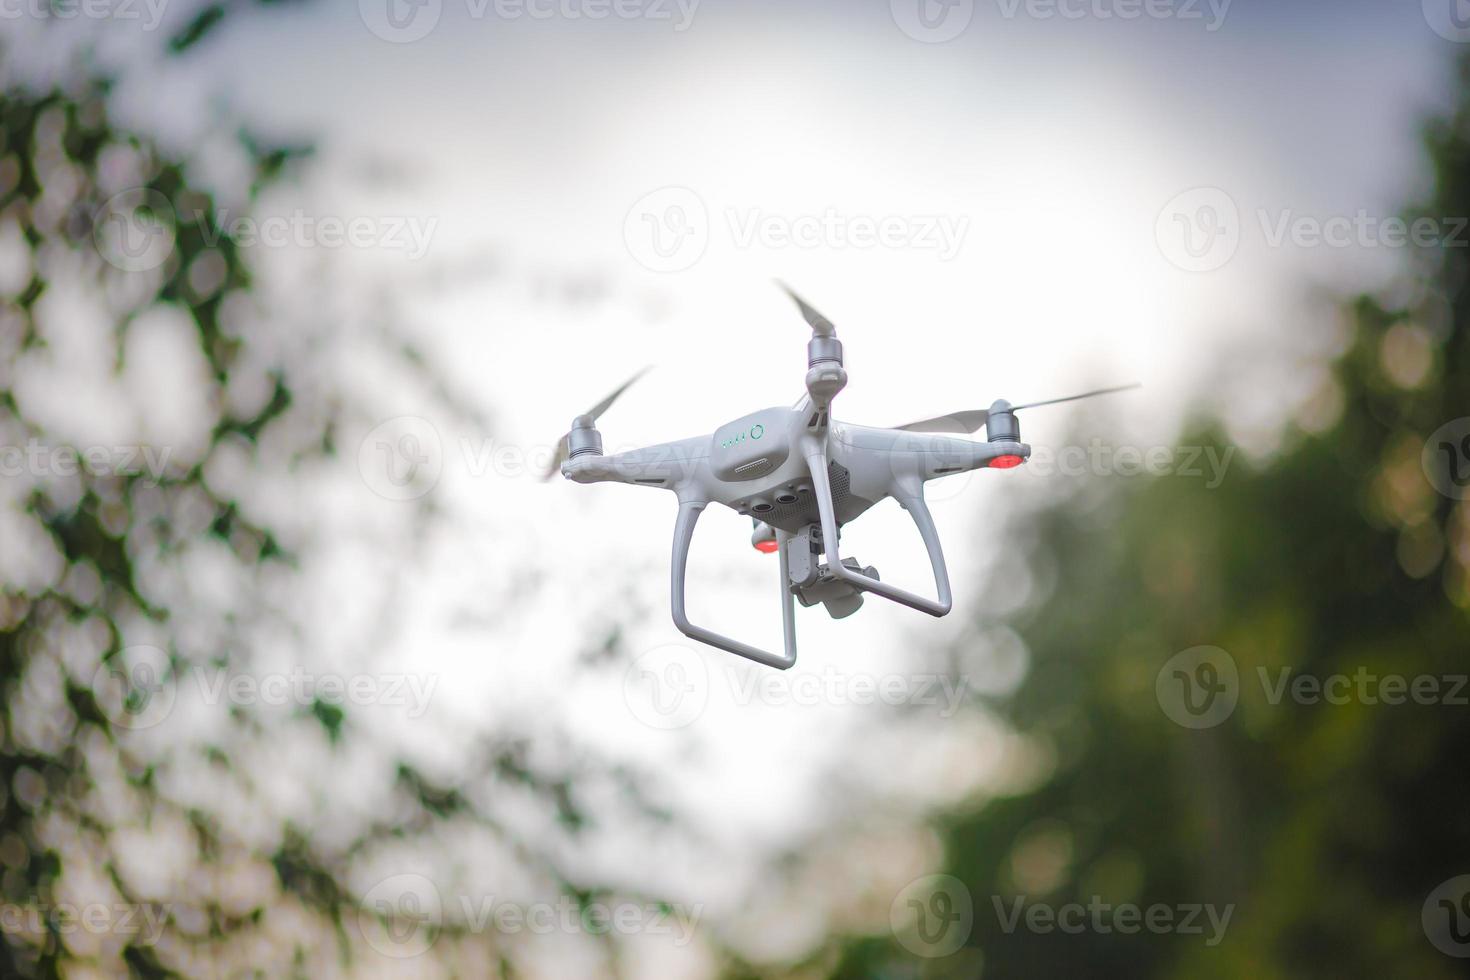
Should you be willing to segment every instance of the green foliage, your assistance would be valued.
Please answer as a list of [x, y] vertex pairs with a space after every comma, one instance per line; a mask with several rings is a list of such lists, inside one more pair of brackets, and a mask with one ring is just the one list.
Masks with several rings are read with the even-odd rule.
[[[1470, 257], [1463, 248], [1423, 255], [1402, 307], [1362, 297], [1344, 306], [1350, 339], [1324, 388], [1277, 453], [1256, 467], [1237, 460], [1219, 489], [1177, 477], [1110, 481], [1035, 513], [1016, 546], [1045, 592], [1015, 624], [1030, 650], [1030, 672], [1015, 695], [996, 707], [1047, 760], [1039, 786], [957, 817], [945, 828], [949, 868], [974, 896], [975, 926], [967, 945], [983, 959], [985, 976], [1253, 977], [1457, 975], [1463, 966], [1432, 947], [1421, 926], [1421, 907], [1437, 884], [1470, 870], [1470, 782], [1464, 778], [1470, 707], [1451, 704], [1384, 704], [1352, 693], [1343, 704], [1266, 696], [1282, 675], [1465, 676], [1470, 569], [1470, 510], [1433, 489], [1420, 464], [1420, 449], [1438, 426], [1466, 415], [1470, 385]], [[1224, 940], [1212, 948], [1200, 935], [1004, 929], [995, 905], [1021, 895], [1054, 906], [1091, 901], [1235, 906]], [[1154, 680], [1171, 656], [1199, 644], [1223, 648], [1239, 668], [1239, 704], [1221, 725], [1197, 730], [1176, 725], [1161, 711]], [[1470, 106], [1468, 99], [1451, 118], [1430, 126], [1426, 143], [1437, 179], [1433, 196], [1416, 214], [1470, 215]], [[851, 947], [843, 975], [974, 976], [963, 955], [920, 964], [889, 943]], [[1208, 426], [1184, 441], [1225, 451], [1222, 432]]]
[[[152, 820], [178, 809], [158, 791], [154, 763], [138, 757], [119, 729], [116, 714], [99, 706], [89, 670], [66, 672], [55, 721], [63, 733], [58, 750], [38, 746], [22, 713], [39, 696], [28, 684], [37, 671], [49, 671], [63, 640], [100, 628], [106, 639], [100, 662], [110, 662], [123, 644], [120, 622], [141, 618], [168, 627], [176, 611], [144, 598], [136, 567], [139, 550], [155, 546], [160, 554], [183, 552], [195, 531], [176, 522], [189, 502], [205, 504], [209, 532], [227, 545], [242, 569], [290, 561], [272, 532], [255, 524], [196, 467], [163, 475], [78, 473], [38, 478], [24, 508], [61, 555], [62, 569], [40, 588], [0, 581], [0, 892], [6, 907], [43, 911], [66, 899], [56, 888], [66, 875], [102, 874], [112, 889], [95, 897], [143, 906], [117, 861], [112, 818], [99, 797], [99, 782], [118, 769]], [[222, 306], [250, 288], [250, 274], [240, 250], [214, 219], [218, 212], [209, 193], [188, 180], [183, 162], [162, 156], [146, 135], [119, 129], [108, 116], [109, 82], [95, 78], [68, 89], [34, 92], [17, 86], [0, 94], [0, 223], [17, 227], [29, 254], [30, 281], [5, 300], [0, 326], [3, 354], [8, 360], [48, 344], [37, 324], [38, 309], [55, 286], [45, 273], [63, 253], [80, 257], [88, 287], [111, 299], [116, 359], [131, 322], [149, 309], [183, 309], [196, 330], [198, 348], [216, 384], [224, 385], [253, 339], [227, 334], [220, 322]], [[142, 180], [132, 190], [154, 192], [170, 205], [166, 214], [139, 214], [170, 226], [173, 250], [158, 269], [136, 274], [108, 265], [94, 236], [112, 191], [104, 175], [106, 154], [122, 151], [137, 161]], [[54, 921], [45, 920], [39, 930], [9, 930], [0, 946], [0, 974], [50, 976], [84, 962]], [[221, 412], [206, 456], [227, 440], [254, 442], [267, 427], [282, 421], [292, 397], [279, 373], [275, 395], [259, 412]], [[241, 152], [255, 161], [252, 194], [282, 176], [302, 151], [243, 138]], [[143, 975], [173, 975], [152, 943], [134, 935], [106, 968]], [[42, 424], [26, 415], [8, 381], [0, 385], [0, 422], [8, 442], [23, 435], [51, 442]], [[221, 851], [212, 819], [196, 812], [188, 815], [199, 837], [199, 859], [209, 861]], [[182, 51], [219, 22], [223, 10], [209, 7], [173, 47]], [[313, 718], [335, 742], [344, 723], [341, 709], [322, 705]], [[238, 926], [221, 909], [204, 908], [205, 934], [221, 936]], [[206, 255], [220, 269], [211, 287], [201, 290], [189, 274]], [[64, 856], [58, 837], [96, 857], [84, 865]], [[46, 210], [62, 187], [70, 198], [60, 219]], [[94, 596], [76, 588], [77, 574], [97, 580]], [[228, 753], [211, 747], [204, 751], [227, 770]], [[283, 888], [315, 878], [282, 876]], [[108, 746], [106, 762], [98, 773], [98, 745]], [[305, 443], [326, 446], [326, 436], [307, 434]], [[164, 927], [180, 928], [170, 915]]]

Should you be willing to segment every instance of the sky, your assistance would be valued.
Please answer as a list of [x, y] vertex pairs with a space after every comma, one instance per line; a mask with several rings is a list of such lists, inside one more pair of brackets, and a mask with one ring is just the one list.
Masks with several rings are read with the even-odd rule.
[[[373, 621], [387, 595], [392, 622], [372, 663], [438, 678], [429, 720], [394, 718], [390, 737], [447, 773], [474, 732], [519, 729], [558, 746], [556, 732], [650, 769], [678, 810], [712, 835], [711, 850], [648, 863], [649, 840], [611, 837], [580, 861], [710, 901], [745, 945], [775, 959], [796, 955], [828, 926], [836, 899], [802, 904], [788, 882], [780, 925], [734, 909], [759, 887], [762, 861], [841, 826], [847, 853], [872, 853], [873, 834], [889, 841], [899, 882], [937, 860], [916, 815], [1030, 779], [1040, 763], [984, 713], [932, 705], [910, 714], [820, 686], [831, 677], [896, 678], [909, 695], [958, 656], [968, 688], [1003, 695], [1025, 669], [1024, 647], [1000, 621], [1042, 593], [997, 546], [1010, 516], [1081, 482], [1056, 466], [960, 476], [929, 486], [955, 589], [955, 613], [937, 621], [871, 597], [856, 618], [833, 623], [819, 610], [798, 610], [799, 666], [774, 680], [679, 636], [665, 611], [673, 498], [640, 488], [541, 483], [534, 469], [571, 420], [640, 367], [655, 366], [601, 422], [609, 450], [689, 436], [802, 394], [807, 329], [771, 280], [786, 280], [837, 324], [851, 381], [833, 408], [837, 418], [874, 426], [1137, 380], [1141, 391], [1024, 416], [1023, 435], [1052, 454], [1093, 441], [1169, 452], [1194, 409], [1221, 413], [1247, 460], [1271, 452], [1283, 419], [1317, 393], [1334, 332], [1323, 294], [1387, 286], [1406, 259], [1390, 220], [1427, 178], [1417, 143], [1422, 121], [1446, 103], [1459, 34], [1447, 4], [984, 0], [821, 3], [535, 0], [360, 0], [245, 16], [189, 57], [164, 64], [135, 57], [160, 32], [96, 23], [102, 55], [134, 64], [117, 93], [120, 115], [192, 157], [192, 176], [225, 189], [237, 183], [224, 107], [275, 138], [312, 140], [319, 152], [301, 182], [269, 193], [255, 212], [278, 222], [251, 248], [273, 298], [315, 301], [317, 262], [333, 262], [349, 295], [321, 303], [351, 326], [387, 297], [430, 360], [488, 421], [483, 427], [444, 412], [418, 389], [376, 390], [378, 414], [344, 437], [344, 465], [305, 500], [370, 522], [399, 520], [413, 504], [382, 468], [405, 445], [427, 454], [432, 500], [448, 517], [398, 556], [345, 532], [308, 571], [320, 581], [302, 594], [314, 630], [284, 656], [356, 662], [343, 626]], [[711, 512], [700, 524], [690, 576], [692, 618], [743, 637], [779, 641], [774, 560], [754, 553], [743, 517]], [[928, 590], [927, 565], [912, 526], [890, 503], [852, 527], [846, 548], [894, 582]], [[18, 73], [59, 72], [34, 22], [12, 19]], [[617, 623], [628, 660], [588, 665], [578, 659]], [[666, 715], [661, 686], [694, 677], [697, 697]], [[330, 245], [328, 221], [361, 226], [361, 246]], [[373, 365], [337, 365], [372, 388]], [[841, 812], [849, 799], [866, 801], [865, 819]]]

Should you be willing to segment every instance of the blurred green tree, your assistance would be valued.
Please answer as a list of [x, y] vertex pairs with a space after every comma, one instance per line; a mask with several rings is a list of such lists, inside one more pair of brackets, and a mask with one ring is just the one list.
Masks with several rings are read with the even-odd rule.
[[[114, 659], [125, 645], [121, 623], [140, 619], [167, 625], [172, 611], [140, 584], [137, 563], [180, 555], [196, 534], [215, 539], [244, 567], [290, 563], [269, 527], [256, 524], [203, 475], [206, 462], [218, 446], [251, 441], [285, 416], [293, 398], [280, 363], [271, 372], [275, 391], [252, 411], [222, 411], [201, 458], [183, 465], [142, 466], [110, 458], [98, 466], [78, 465], [88, 447], [67, 445], [30, 414], [16, 390], [27, 356], [51, 347], [55, 356], [72, 358], [38, 310], [60, 289], [63, 303], [82, 285], [104, 299], [112, 322], [103, 354], [121, 366], [128, 328], [150, 310], [184, 311], [215, 394], [226, 384], [255, 341], [225, 324], [227, 304], [250, 289], [251, 273], [233, 239], [215, 224], [212, 196], [187, 178], [185, 162], [167, 157], [147, 136], [117, 128], [108, 115], [109, 77], [84, 68], [71, 86], [35, 92], [14, 79], [0, 97], [0, 226], [7, 240], [7, 286], [0, 315], [0, 430], [6, 450], [7, 549], [14, 560], [28, 553], [40, 567], [19, 575], [12, 560], [0, 585], [0, 716], [5, 728], [0, 764], [0, 892], [7, 914], [0, 970], [6, 976], [62, 974], [69, 964], [95, 962], [114, 973], [122, 963], [140, 974], [173, 973], [158, 955], [159, 930], [179, 930], [176, 914], [136, 894], [116, 856], [115, 823], [121, 812], [168, 813], [170, 804], [155, 784], [153, 762], [116, 737], [147, 703], [105, 704], [113, 673], [133, 668]], [[79, 905], [78, 888], [88, 901], [146, 908], [136, 935], [89, 945], [57, 910]], [[241, 140], [259, 189], [304, 150]], [[196, 834], [195, 847], [205, 860], [220, 847], [206, 818], [188, 811], [174, 814]], [[190, 49], [221, 17], [207, 11], [168, 44], [174, 53]], [[187, 929], [217, 934], [233, 927], [223, 910], [205, 907]], [[330, 451], [328, 426], [294, 434], [306, 454]], [[215, 764], [229, 768], [224, 746], [215, 749]]]
[[[223, 221], [233, 216], [192, 173], [192, 162], [163, 149], [150, 135], [116, 125], [108, 111], [118, 69], [98, 67], [82, 43], [70, 82], [39, 90], [12, 74], [0, 96], [0, 441], [6, 467], [0, 491], [0, 714], [0, 975], [55, 976], [82, 968], [160, 976], [234, 969], [214, 956], [234, 937], [271, 935], [264, 906], [277, 910], [273, 947], [281, 945], [280, 918], [294, 921], [299, 934], [277, 956], [300, 967], [354, 958], [342, 924], [359, 900], [342, 882], [345, 866], [288, 825], [264, 836], [264, 850], [160, 787], [168, 755], [132, 730], [147, 728], [159, 691], [196, 656], [175, 640], [181, 611], [156, 573], [166, 566], [181, 575], [223, 555], [235, 569], [214, 571], [245, 586], [292, 573], [297, 558], [233, 496], [229, 481], [208, 475], [221, 458], [249, 458], [267, 438], [296, 465], [334, 455], [338, 417], [347, 410], [301, 353], [251, 305], [251, 264]], [[203, 446], [140, 445], [137, 457], [122, 460], [60, 433], [34, 407], [88, 397], [84, 359], [98, 354], [114, 378], [132, 367], [128, 337], [147, 317], [187, 322], [194, 350], [174, 368], [203, 364], [202, 376], [173, 379], [186, 388], [198, 381], [200, 417], [213, 419]], [[234, 199], [250, 202], [285, 177], [310, 150], [241, 130], [235, 150], [247, 162]], [[238, 739], [285, 738], [239, 707], [230, 709], [226, 730], [186, 750], [229, 778]], [[228, 18], [224, 4], [205, 4], [163, 43], [164, 57], [190, 54]], [[425, 815], [451, 795], [404, 764], [397, 769], [400, 791]], [[336, 746], [347, 722], [342, 707], [318, 701], [295, 720]], [[188, 854], [171, 896], [135, 882], [149, 860], [170, 864]], [[162, 640], [152, 660], [127, 641], [139, 623]], [[55, 367], [69, 391], [49, 392], [32, 382], [39, 366]], [[106, 909], [101, 928], [77, 928], [76, 916], [87, 905]], [[385, 338], [413, 373], [428, 371], [416, 352]], [[238, 886], [260, 869], [276, 882], [253, 895]], [[214, 625], [227, 634], [250, 610], [244, 602]], [[234, 773], [243, 800], [256, 792], [247, 773]], [[228, 667], [237, 653], [226, 648], [213, 654], [213, 666]], [[413, 818], [401, 825], [367, 832], [402, 834]], [[76, 342], [87, 321], [102, 331]]]
[[[1464, 778], [1470, 719], [1465, 678], [1470, 602], [1470, 510], [1453, 488], [1470, 470], [1470, 251], [1461, 239], [1416, 255], [1395, 302], [1362, 295], [1344, 305], [1347, 339], [1328, 382], [1289, 424], [1284, 444], [1263, 462], [1237, 460], [1218, 489], [1177, 477], [1096, 481], [1028, 516], [999, 575], [1027, 577], [1044, 593], [1012, 623], [1029, 649], [1029, 672], [1014, 695], [993, 706], [1047, 758], [1047, 778], [1020, 795], [994, 799], [945, 823], [949, 868], [974, 897], [974, 926], [964, 950], [924, 963], [885, 939], [856, 943], [837, 972], [842, 976], [1425, 977], [1463, 975], [1465, 962], [1440, 953], [1427, 937], [1420, 914], [1435, 887], [1470, 870], [1470, 780]], [[1119, 932], [1111, 912], [1077, 932], [1009, 924], [1018, 897], [1051, 907], [1094, 902], [1234, 907], [1222, 940], [1211, 946], [1207, 919], [1202, 934]], [[1405, 218], [1430, 217], [1446, 230], [1470, 211], [1470, 62], [1463, 62], [1459, 108], [1426, 128], [1425, 144], [1435, 177], [1433, 195]], [[1173, 656], [1202, 644], [1224, 650], [1236, 667], [1238, 703], [1198, 729], [1175, 723], [1163, 708], [1186, 683], [1166, 667]], [[1438, 703], [1384, 704], [1382, 678], [1434, 678]], [[1281, 691], [1281, 682], [1337, 676], [1332, 698]], [[1186, 442], [1224, 454], [1229, 447], [1221, 427], [1205, 423]], [[1190, 682], [1230, 683], [1225, 669], [1211, 675], [1184, 664]]]
[[[279, 600], [308, 560], [245, 492], [256, 477], [266, 480], [266, 497], [291, 497], [302, 470], [320, 480], [347, 424], [376, 420], [375, 410], [333, 370], [353, 358], [393, 368], [443, 416], [485, 428], [479, 412], [449, 391], [436, 367], [399, 329], [388, 301], [368, 323], [335, 324], [323, 304], [292, 296], [284, 310], [262, 297], [247, 246], [235, 237], [233, 221], [294, 174], [311, 149], [241, 128], [229, 149], [245, 162], [223, 186], [199, 178], [211, 168], [115, 121], [110, 110], [120, 70], [99, 68], [82, 43], [68, 83], [38, 88], [10, 74], [0, 91], [0, 495], [0, 976], [49, 976], [97, 970], [110, 975], [318, 975], [379, 966], [423, 938], [428, 959], [511, 973], [516, 939], [458, 921], [422, 923], [398, 893], [370, 902], [375, 856], [392, 869], [455, 851], [446, 834], [493, 839], [530, 875], [582, 910], [612, 893], [612, 887], [576, 879], [550, 852], [519, 837], [462, 788], [505, 790], [570, 836], [592, 824], [580, 794], [607, 790], [658, 826], [669, 818], [641, 796], [638, 774], [586, 750], [552, 763], [532, 752], [526, 733], [484, 733], [458, 746], [453, 777], [423, 773], [340, 704], [317, 700], [284, 718], [233, 703], [189, 724], [160, 723], [162, 696], [191, 670], [250, 677], [246, 627], [264, 621], [282, 637], [294, 629]], [[141, 444], [139, 457], [84, 466], [86, 454], [110, 445], [75, 433], [112, 432], [88, 385], [111, 386], [138, 369], [145, 383], [179, 388], [207, 432], [195, 445]], [[322, 747], [327, 762], [388, 789], [320, 800], [312, 823], [298, 823], [271, 804], [262, 782], [280, 752], [301, 756]], [[163, 44], [163, 57], [194, 57], [238, 11], [277, 3], [201, 4]], [[146, 349], [142, 358], [173, 377], [150, 376], [131, 343], [140, 330], [161, 321], [185, 335], [187, 351]], [[427, 497], [398, 509], [410, 541], [437, 512]], [[324, 273], [311, 277], [313, 301], [345, 287]], [[185, 586], [202, 576], [225, 601], [205, 603]], [[83, 906], [105, 909], [100, 928], [75, 928]], [[83, 401], [87, 421], [56, 408]], [[616, 935], [595, 937], [616, 962]], [[127, 411], [149, 400], [134, 387]]]

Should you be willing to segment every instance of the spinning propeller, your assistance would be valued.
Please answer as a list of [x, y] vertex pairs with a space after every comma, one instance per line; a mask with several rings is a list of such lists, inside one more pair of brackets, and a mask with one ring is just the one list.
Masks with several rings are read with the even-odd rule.
[[843, 347], [830, 320], [817, 311], [788, 286], [777, 280], [777, 284], [794, 301], [813, 333], [808, 345], [808, 370], [805, 381], [809, 398], [816, 411], [808, 425], [816, 428], [824, 427], [827, 422], [827, 413], [833, 399], [847, 384], [847, 373], [843, 365]]
[[801, 298], [797, 293], [784, 283], [777, 279], [777, 284], [797, 305], [804, 319], [811, 327], [815, 336], [828, 337], [835, 337], [835, 329], [831, 321], [817, 311]]
[[[992, 416], [1010, 415], [1018, 410], [1055, 404], [1124, 391], [1142, 387], [1138, 382], [1094, 390], [1066, 397], [1017, 405], [998, 400], [988, 409], [968, 410], [897, 426], [899, 430], [923, 433], [974, 433], [989, 422]], [[840, 368], [842, 352], [833, 323], [782, 281], [777, 280], [777, 285], [794, 301], [814, 335], [809, 347], [809, 366], [815, 366], [820, 360], [835, 360]], [[987, 431], [990, 441], [1015, 440], [1020, 437], [1013, 416], [1007, 420], [996, 417], [995, 431]]]
[[[573, 424], [574, 429], [593, 429], [597, 420], [630, 386], [650, 370], [650, 365], [637, 372], [583, 415], [578, 417]], [[555, 456], [541, 477], [543, 482], [560, 472], [561, 464], [568, 459], [571, 453], [570, 442], [573, 432], [569, 432], [560, 438]]]
[[[1056, 404], [1139, 388], [1142, 384], [1136, 383], [1100, 389], [1060, 398], [1018, 405], [1012, 405], [1000, 400], [987, 409], [967, 410], [914, 422], [896, 427], [900, 430], [924, 433], [974, 433], [987, 424], [992, 416], [1009, 415], [1019, 410]], [[998, 434], [989, 432], [992, 439]]]

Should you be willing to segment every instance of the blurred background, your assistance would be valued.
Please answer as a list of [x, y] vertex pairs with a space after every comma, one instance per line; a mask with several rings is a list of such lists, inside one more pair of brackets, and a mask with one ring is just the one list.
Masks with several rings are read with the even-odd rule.
[[[0, 966], [4, 976], [1003, 977], [1458, 976], [1470, 960], [1470, 629], [1470, 61], [1470, 15], [1457, 0], [1270, 4], [1264, 0], [359, 0], [6, 0], [0, 6]], [[1028, 466], [930, 483], [957, 601], [940, 621], [876, 600], [848, 621], [799, 610], [800, 662], [779, 674], [685, 640], [666, 609], [673, 500], [642, 488], [541, 479], [570, 420], [646, 364], [655, 366], [599, 423], [610, 451], [696, 434], [803, 393], [805, 326], [771, 279], [788, 281], [839, 327], [851, 379], [835, 414], [871, 426], [1139, 380], [1141, 390], [1027, 414]], [[780, 642], [774, 559], [752, 550], [744, 518], [709, 511], [696, 539], [689, 580], [692, 619], [767, 645]], [[898, 584], [924, 583], [928, 566], [913, 527], [890, 500], [847, 531], [845, 548]]]

